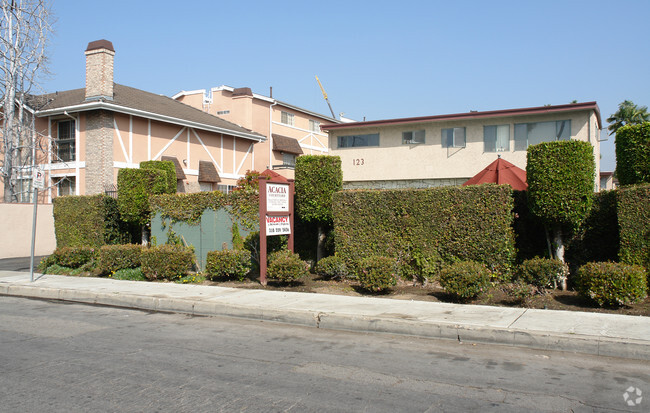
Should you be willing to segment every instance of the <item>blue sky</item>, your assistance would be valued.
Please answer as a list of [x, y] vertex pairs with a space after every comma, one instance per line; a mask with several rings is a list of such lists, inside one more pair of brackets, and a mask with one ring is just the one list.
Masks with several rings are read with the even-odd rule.
[[[85, 63], [83, 52], [90, 40], [110, 39], [116, 49], [115, 82], [168, 96], [183, 90], [203, 89], [224, 84], [235, 87], [251, 87], [254, 92], [267, 95], [271, 86], [275, 98], [324, 114], [330, 114], [314, 76], [319, 75], [335, 112], [357, 120], [367, 120], [457, 113], [472, 110], [494, 110], [567, 103], [573, 101], [598, 101], [603, 122], [625, 98], [646, 106], [650, 104], [650, 24], [650, 0], [588, 1], [353, 1], [238, 1], [52, 0], [56, 20], [49, 50], [51, 76], [42, 84], [47, 92], [84, 87]], [[602, 170], [613, 170], [615, 166], [613, 137], [602, 143]]]

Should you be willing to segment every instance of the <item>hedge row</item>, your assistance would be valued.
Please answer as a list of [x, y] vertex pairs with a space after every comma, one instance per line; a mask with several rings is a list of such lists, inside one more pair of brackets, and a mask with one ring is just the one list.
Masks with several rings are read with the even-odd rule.
[[514, 262], [515, 248], [512, 226], [513, 216], [513, 201], [511, 187], [506, 185], [482, 185], [477, 186], [408, 190], [385, 190], [344, 191], [334, 194], [333, 207], [336, 252], [350, 265], [356, 265], [362, 258], [375, 255], [389, 257], [406, 264], [439, 260], [450, 262], [461, 260], [473, 260], [483, 263], [498, 273], [508, 275]]
[[163, 218], [169, 218], [174, 222], [184, 222], [191, 225], [200, 224], [201, 216], [206, 209], [218, 210], [227, 207], [230, 211], [247, 229], [252, 230], [257, 227], [259, 219], [259, 195], [253, 191], [234, 191], [226, 195], [219, 191], [184, 194], [180, 193], [174, 194], [152, 195], [149, 199], [150, 206], [152, 213], [159, 212]]
[[117, 244], [123, 242], [128, 238], [123, 234], [124, 230], [119, 214], [116, 199], [103, 195], [95, 195], [91, 196], [74, 196], [58, 197], [53, 200], [53, 210], [57, 247], [99, 247], [106, 244]]
[[641, 265], [650, 269], [650, 185], [646, 184], [644, 185], [622, 188], [618, 190], [618, 220], [620, 235], [620, 243], [619, 258], [621, 262], [633, 265]]
[[617, 162], [616, 170], [619, 181], [621, 185], [630, 185], [644, 183], [650, 183], [650, 122], [645, 122], [641, 124], [624, 126], [616, 131], [615, 149]]

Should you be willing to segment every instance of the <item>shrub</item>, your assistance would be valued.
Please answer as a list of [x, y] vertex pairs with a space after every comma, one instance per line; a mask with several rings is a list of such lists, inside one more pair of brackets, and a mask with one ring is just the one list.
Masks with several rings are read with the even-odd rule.
[[588, 262], [597, 261], [618, 261], [619, 247], [619, 227], [617, 215], [617, 191], [602, 191], [594, 194], [593, 205], [585, 221], [569, 242], [565, 260], [570, 263], [572, 272]]
[[414, 257], [414, 263], [419, 276], [421, 282], [431, 281], [435, 280], [438, 276], [441, 270], [443, 265], [443, 261], [441, 257], [436, 253], [425, 255], [423, 255], [415, 252]]
[[58, 248], [53, 252], [54, 260], [60, 266], [71, 268], [79, 268], [96, 259], [96, 249], [91, 247], [65, 247], [61, 248]]
[[433, 258], [432, 262], [436, 262], [438, 257], [447, 264], [455, 260], [472, 260], [482, 262], [499, 272], [506, 273], [513, 264], [515, 253], [512, 225], [513, 217], [512, 210], [513, 206], [512, 189], [507, 185], [481, 185], [475, 186], [422, 189], [340, 191], [333, 194], [333, 205], [336, 251], [346, 262], [350, 268], [364, 258], [375, 255], [407, 262], [418, 257]]
[[133, 244], [126, 244], [122, 245], [107, 245], [100, 248], [99, 255], [99, 269], [105, 274], [124, 269], [129, 269], [136, 268], [141, 266], [142, 246]]
[[357, 274], [362, 288], [372, 291], [378, 292], [386, 290], [395, 285], [397, 281], [396, 269], [396, 265], [394, 260], [390, 258], [381, 256], [370, 256], [360, 261], [357, 267]]
[[315, 270], [317, 274], [325, 278], [343, 278], [348, 276], [348, 270], [344, 260], [340, 256], [332, 255], [321, 259], [317, 264]]
[[53, 213], [55, 221], [55, 230], [57, 247], [79, 247], [83, 246], [98, 247], [107, 244], [113, 244], [123, 242], [128, 238], [127, 231], [120, 219], [116, 200], [108, 196], [102, 195], [95, 195], [91, 196], [76, 196], [58, 197], [53, 200]]
[[615, 148], [617, 164], [616, 171], [620, 185], [629, 185], [643, 183], [650, 183], [650, 122], [645, 122], [641, 124], [629, 125], [622, 127], [616, 131]]
[[618, 223], [620, 230], [620, 242], [619, 257], [621, 262], [632, 265], [641, 265], [650, 270], [650, 185], [646, 184], [618, 189]]
[[[259, 230], [251, 233], [244, 239], [244, 248], [251, 253], [252, 260], [256, 268], [259, 268], [260, 252], [260, 241]], [[288, 236], [284, 235], [276, 236], [267, 237], [267, 259], [274, 252], [283, 250], [287, 248]]]
[[222, 277], [233, 278], [243, 281], [245, 277], [252, 268], [251, 261], [251, 255], [249, 251], [245, 250], [225, 250], [219, 251], [208, 251], [205, 271], [207, 276], [211, 281]]
[[172, 280], [185, 276], [191, 269], [194, 262], [194, 253], [192, 249], [177, 245], [164, 245], [143, 249], [142, 254], [142, 271], [149, 280], [162, 279]]
[[109, 273], [109, 277], [114, 279], [123, 280], [142, 281], [146, 281], [147, 279], [142, 272], [141, 268], [125, 268]]
[[288, 282], [295, 281], [309, 274], [308, 270], [309, 266], [306, 262], [301, 260], [299, 256], [289, 250], [281, 250], [271, 253], [269, 256], [269, 262], [267, 270], [267, 274], [268, 278], [278, 280], [284, 282]]
[[176, 170], [174, 162], [170, 161], [161, 161], [153, 160], [151, 161], [144, 161], [139, 163], [140, 169], [151, 169], [158, 170], [162, 171], [166, 173], [167, 181], [167, 187], [163, 193], [172, 194], [176, 193], [177, 189], [177, 179]]
[[578, 278], [576, 286], [579, 293], [584, 296], [590, 298], [600, 306], [616, 306], [633, 304], [642, 300], [647, 296], [647, 282], [645, 270], [642, 266], [624, 264], [611, 262], [590, 262], [579, 268], [578, 273]]
[[568, 276], [568, 269], [566, 264], [559, 260], [538, 257], [526, 260], [518, 267], [515, 280], [520, 281], [535, 286], [539, 288], [556, 287], [558, 281]]
[[462, 300], [474, 298], [483, 292], [489, 286], [491, 274], [487, 267], [484, 264], [472, 261], [460, 261], [443, 268], [440, 274], [440, 284], [444, 287], [446, 292]]
[[[564, 261], [564, 247], [567, 231], [573, 231], [580, 227], [589, 214], [593, 201], [593, 193], [595, 174], [595, 166], [593, 148], [590, 142], [570, 140], [562, 141], [545, 142], [527, 147], [527, 164], [528, 202], [531, 212], [543, 222], [554, 239], [554, 257]], [[562, 288], [566, 289], [566, 281], [562, 279]]]

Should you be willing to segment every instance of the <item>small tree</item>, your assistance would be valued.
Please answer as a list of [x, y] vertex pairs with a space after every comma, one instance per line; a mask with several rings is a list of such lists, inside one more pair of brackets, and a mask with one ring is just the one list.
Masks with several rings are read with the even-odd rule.
[[150, 224], [151, 212], [149, 201], [149, 196], [155, 194], [174, 193], [170, 189], [168, 177], [168, 172], [157, 169], [120, 169], [118, 173], [118, 208], [121, 215], [125, 221], [130, 223], [140, 225], [142, 229], [142, 244], [147, 245], [149, 237], [148, 225]]
[[338, 156], [303, 155], [297, 158], [295, 173], [295, 191], [296, 213], [304, 222], [316, 224], [318, 229], [317, 261], [324, 256], [325, 233], [324, 227], [332, 224], [332, 194], [342, 189], [342, 176], [341, 161]]
[[[553, 235], [553, 257], [564, 262], [564, 251], [563, 232], [574, 230], [580, 226], [587, 216], [591, 208], [594, 185], [595, 165], [592, 145], [588, 142], [571, 140], [540, 143], [529, 147], [527, 154], [527, 165], [528, 201], [531, 212], [543, 222], [546, 227], [547, 239], [550, 231]], [[562, 289], [566, 289], [566, 278], [561, 280]]]
[[615, 146], [617, 164], [616, 169], [618, 180], [621, 185], [630, 185], [642, 183], [650, 183], [650, 122], [645, 122], [640, 124], [622, 126], [616, 133]]

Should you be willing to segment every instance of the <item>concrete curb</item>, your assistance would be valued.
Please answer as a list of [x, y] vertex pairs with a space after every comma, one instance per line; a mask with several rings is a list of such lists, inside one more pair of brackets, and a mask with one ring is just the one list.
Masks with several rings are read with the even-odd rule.
[[360, 332], [399, 334], [429, 338], [451, 340], [468, 343], [494, 344], [544, 350], [561, 351], [635, 359], [650, 360], [650, 341], [541, 331], [522, 330], [508, 327], [486, 327], [394, 316], [367, 316], [349, 313], [281, 308], [265, 308], [260, 305], [237, 305], [224, 302], [218, 298], [198, 297], [184, 298], [114, 292], [95, 292], [87, 290], [43, 287], [30, 285], [0, 283], [0, 295], [4, 295], [66, 301], [153, 311], [168, 312], [205, 316], [223, 316], [284, 323], [319, 328]]

